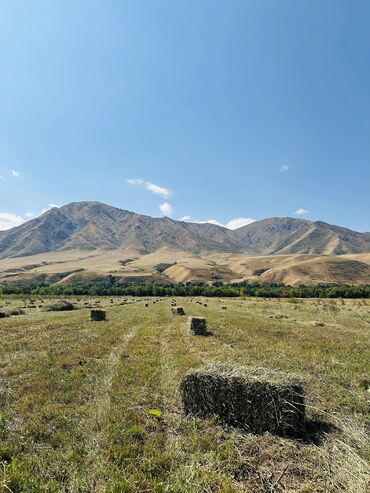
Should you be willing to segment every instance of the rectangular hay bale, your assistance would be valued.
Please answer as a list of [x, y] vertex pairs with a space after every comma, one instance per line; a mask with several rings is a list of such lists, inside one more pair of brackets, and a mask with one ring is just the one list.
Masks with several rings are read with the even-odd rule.
[[188, 372], [184, 377], [180, 387], [183, 406], [185, 413], [205, 418], [217, 415], [223, 424], [239, 428], [252, 433], [262, 433], [267, 431], [275, 434], [295, 436], [303, 429], [305, 417], [304, 391], [302, 382], [282, 374], [254, 368], [237, 368], [227, 365], [215, 364], [208, 367]]
[[98, 309], [91, 309], [90, 314], [90, 321], [102, 321], [106, 320], [106, 311]]
[[189, 329], [193, 335], [206, 335], [207, 333], [207, 325], [206, 320], [205, 318], [193, 317], [189, 317], [188, 322], [189, 320]]
[[172, 306], [171, 309], [171, 313], [175, 315], [185, 315], [185, 312], [183, 308], [182, 307]]

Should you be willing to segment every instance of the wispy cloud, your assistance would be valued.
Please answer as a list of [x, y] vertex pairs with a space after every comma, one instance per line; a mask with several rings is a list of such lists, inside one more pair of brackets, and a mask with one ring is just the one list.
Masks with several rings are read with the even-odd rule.
[[21, 176], [21, 172], [17, 170], [13, 169], [11, 171], [12, 176], [15, 177], [19, 177]]
[[307, 210], [303, 208], [300, 208], [298, 209], [293, 213], [296, 214], [300, 215], [309, 213], [310, 211]]
[[32, 218], [35, 217], [35, 213], [33, 212], [26, 212], [25, 216], [28, 218]]
[[173, 217], [172, 216], [174, 212], [174, 211], [172, 207], [168, 202], [165, 202], [159, 206], [160, 211], [165, 215], [169, 217]]
[[280, 171], [282, 173], [284, 173], [288, 171], [289, 169], [289, 165], [287, 165], [283, 164], [282, 166], [281, 164]]
[[3, 180], [5, 180], [5, 177], [1, 175], [0, 176], [0, 181]]
[[[224, 224], [219, 221], [214, 219], [202, 220], [194, 220], [193, 222], [200, 224], [205, 224], [207, 223], [227, 228], [228, 229], [234, 230], [244, 226], [252, 223], [256, 221], [256, 219], [243, 217], [238, 217], [240, 218], [236, 218], [232, 219], [225, 224]], [[190, 216], [184, 216], [184, 217], [179, 220], [187, 221], [190, 220]]]
[[7, 230], [15, 227], [18, 226], [24, 222], [24, 218], [16, 214], [12, 213], [10, 213], [0, 212], [0, 230]]
[[172, 196], [172, 191], [166, 188], [150, 182], [140, 179], [127, 179], [126, 182], [132, 185], [136, 185], [143, 186], [144, 188], [152, 193], [162, 196], [164, 198], [168, 198]]

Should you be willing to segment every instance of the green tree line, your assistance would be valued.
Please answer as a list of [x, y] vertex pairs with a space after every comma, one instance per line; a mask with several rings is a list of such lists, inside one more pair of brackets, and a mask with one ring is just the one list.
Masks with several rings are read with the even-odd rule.
[[295, 287], [278, 284], [265, 285], [242, 283], [225, 284], [221, 282], [215, 282], [211, 285], [204, 282], [190, 282], [182, 284], [165, 284], [141, 282], [137, 281], [133, 282], [110, 276], [108, 278], [88, 283], [79, 283], [71, 285], [37, 284], [20, 286], [16, 285], [0, 285], [0, 294], [36, 295], [77, 296], [87, 295], [92, 296], [192, 296], [219, 297], [244, 297], [285, 298], [370, 298], [370, 285], [321, 285], [307, 286], [303, 285]]

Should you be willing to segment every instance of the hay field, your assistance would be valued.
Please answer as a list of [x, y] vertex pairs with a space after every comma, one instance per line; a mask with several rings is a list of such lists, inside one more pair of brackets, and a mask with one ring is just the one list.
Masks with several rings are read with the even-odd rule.
[[[195, 337], [187, 332], [187, 317], [171, 315], [169, 299], [158, 301], [129, 298], [123, 306], [123, 298], [82, 298], [73, 300], [80, 309], [69, 312], [44, 312], [39, 308], [56, 301], [49, 299], [0, 298], [0, 310], [24, 306], [25, 315], [0, 319], [0, 492], [28, 493], [161, 492], [177, 493], [222, 492], [338, 492], [361, 493], [367, 490], [369, 476], [366, 425], [369, 402], [369, 355], [370, 300], [321, 300], [207, 299], [207, 308], [196, 303], [197, 299], [177, 299], [188, 315], [206, 317], [212, 337]], [[215, 361], [246, 366], [250, 365], [297, 374], [305, 379], [308, 422], [305, 436], [299, 439], [289, 439], [269, 434], [253, 435], [220, 426], [217, 417], [205, 420], [183, 416], [178, 391], [181, 378], [187, 370]], [[104, 322], [89, 322], [89, 306], [106, 308], [108, 321]]]

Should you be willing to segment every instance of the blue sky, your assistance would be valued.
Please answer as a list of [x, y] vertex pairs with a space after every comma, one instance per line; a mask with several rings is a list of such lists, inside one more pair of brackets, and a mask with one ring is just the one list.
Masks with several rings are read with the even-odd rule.
[[235, 227], [249, 220], [276, 216], [291, 216], [324, 221], [370, 232], [370, 2], [366, 0], [190, 0], [183, 1], [163, 0], [0, 0], [0, 229], [8, 228], [50, 207], [74, 201], [95, 200], [153, 216], [166, 215], [200, 221], [212, 220]]

